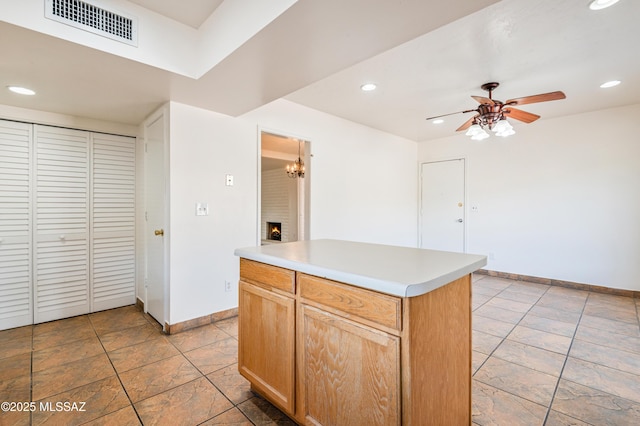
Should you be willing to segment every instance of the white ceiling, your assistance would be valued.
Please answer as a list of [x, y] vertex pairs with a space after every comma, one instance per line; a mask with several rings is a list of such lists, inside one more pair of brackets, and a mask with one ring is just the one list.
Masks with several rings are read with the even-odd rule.
[[[445, 118], [445, 123], [437, 125], [424, 121], [426, 117], [477, 108], [477, 104], [470, 95], [488, 95], [480, 87], [483, 83], [495, 81], [502, 83], [494, 93], [494, 98], [504, 101], [508, 99], [560, 90], [565, 92], [568, 99], [546, 103], [526, 105], [520, 108], [547, 118], [636, 103], [640, 102], [640, 56], [637, 43], [640, 39], [640, 0], [622, 0], [610, 8], [595, 12], [588, 8], [588, 0], [505, 0], [340, 72], [289, 95], [287, 99], [363, 124], [416, 140], [421, 140], [450, 135], [472, 115], [456, 115]], [[369, 93], [358, 91], [359, 85], [365, 81], [377, 82], [380, 89]], [[622, 80], [621, 86], [605, 90], [599, 88], [600, 83], [614, 79]], [[535, 125], [514, 121], [514, 127]]]
[[186, 1], [166, 0], [128, 0], [155, 12], [189, 26], [197, 29], [215, 10], [224, 0], [190, 0]]
[[[231, 115], [240, 115], [280, 97], [359, 123], [418, 141], [451, 135], [469, 116], [453, 115], [437, 126], [425, 121], [425, 117], [476, 108], [470, 95], [485, 95], [479, 85], [489, 81], [501, 82], [493, 97], [502, 100], [558, 90], [566, 92], [566, 100], [522, 106], [524, 110], [541, 115], [543, 119], [640, 102], [640, 56], [635, 45], [640, 38], [640, 0], [621, 0], [613, 7], [597, 12], [588, 9], [588, 0], [499, 0], [450, 0], [446, 3], [433, 0], [402, 0], [379, 2], [364, 0], [300, 0], [198, 81], [0, 21], [0, 85], [19, 84], [37, 88], [38, 96], [25, 98], [0, 89], [1, 104], [137, 125], [164, 101], [173, 100]], [[193, 0], [187, 3], [168, 0], [132, 0], [138, 4], [197, 29], [221, 1]], [[358, 88], [365, 81], [377, 82], [379, 89], [365, 94]], [[623, 80], [620, 86], [605, 91], [598, 84], [611, 79]], [[536, 125], [515, 122], [513, 127]]]

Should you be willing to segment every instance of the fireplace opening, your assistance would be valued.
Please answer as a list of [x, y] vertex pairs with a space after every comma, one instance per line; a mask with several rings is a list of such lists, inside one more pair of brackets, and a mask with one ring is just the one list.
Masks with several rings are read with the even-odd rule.
[[282, 230], [281, 223], [277, 222], [267, 222], [267, 240], [281, 241], [281, 234]]

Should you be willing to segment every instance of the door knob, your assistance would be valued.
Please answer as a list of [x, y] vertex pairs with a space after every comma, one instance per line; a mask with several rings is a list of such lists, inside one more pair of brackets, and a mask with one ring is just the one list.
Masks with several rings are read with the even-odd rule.
[[462, 223], [463, 221], [463, 219], [461, 218], [457, 220], [458, 223]]
[[155, 230], [154, 233], [156, 236], [163, 236], [164, 234], [164, 230], [162, 229], [158, 229], [160, 230]]

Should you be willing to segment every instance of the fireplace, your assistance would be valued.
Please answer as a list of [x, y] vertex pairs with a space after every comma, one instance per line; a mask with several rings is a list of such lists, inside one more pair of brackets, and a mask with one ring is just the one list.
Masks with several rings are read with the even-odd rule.
[[266, 236], [268, 240], [281, 241], [282, 231], [282, 227], [280, 222], [267, 222], [267, 236]]

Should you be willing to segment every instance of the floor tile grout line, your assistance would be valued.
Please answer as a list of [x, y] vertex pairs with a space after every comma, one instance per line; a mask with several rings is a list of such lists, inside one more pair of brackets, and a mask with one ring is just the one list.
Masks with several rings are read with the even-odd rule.
[[[251, 423], [255, 425], [244, 413], [243, 411], [238, 408], [238, 404], [234, 403], [214, 382], [202, 371], [191, 361], [181, 349], [174, 345], [174, 346], [195, 369], [218, 391], [232, 404], [232, 407], [200, 423], [201, 424], [206, 422], [226, 412], [235, 408]], [[231, 335], [214, 324], [210, 324], [214, 326], [228, 336], [227, 338], [233, 338], [237, 341], [233, 336], [229, 336]], [[214, 371], [208, 374], [213, 374], [214, 372], [228, 367], [234, 364], [231, 364]], [[208, 345], [204, 345], [197, 348], [190, 349], [189, 351], [199, 349]]]
[[552, 408], [558, 389], [561, 380], [563, 380], [563, 373], [569, 358], [569, 355], [573, 346], [575, 339], [583, 314], [588, 302], [591, 293], [589, 291], [584, 301], [583, 307], [581, 311], [568, 349], [562, 366], [559, 373], [557, 382], [552, 395], [543, 423], [545, 425], [552, 410]]
[[[540, 296], [536, 302], [526, 311], [522, 317], [511, 329], [504, 337], [500, 337], [501, 339], [500, 343], [496, 346], [480, 365], [472, 375], [472, 379], [477, 372], [481, 369], [492, 356], [494, 356], [495, 351], [499, 348], [513, 331], [520, 323], [522, 320], [542, 297], [548, 291], [550, 287], [548, 287]], [[512, 286], [514, 284], [510, 284], [484, 303], [485, 304], [504, 291]], [[510, 392], [504, 391], [517, 397], [518, 396]], [[472, 325], [473, 323], [473, 309], [472, 311]], [[498, 335], [494, 337], [499, 337]], [[536, 403], [533, 400], [532, 402]], [[496, 357], [499, 359], [501, 358]], [[538, 283], [533, 283], [536, 284]], [[481, 316], [483, 315], [478, 315]], [[525, 367], [528, 368], [530, 367]]]
[[[202, 371], [187, 357], [185, 353], [194, 350], [199, 349], [207, 345], [200, 346], [196, 348], [191, 349], [188, 351], [183, 351], [171, 342], [174, 346], [179, 352], [204, 378], [232, 404], [232, 407], [200, 423], [202, 424], [226, 412], [235, 408], [251, 423], [255, 426], [255, 424], [252, 420], [248, 418], [244, 412], [238, 408], [239, 404], [234, 403], [221, 389], [217, 387], [210, 378]], [[217, 329], [221, 331], [225, 334], [230, 336], [226, 338], [232, 338], [237, 341], [236, 338], [220, 328], [216, 326]], [[208, 374], [211, 374], [224, 368], [226, 368], [233, 364], [228, 365]], [[215, 326], [215, 323], [210, 324]], [[242, 401], [243, 403], [247, 401]]]
[[[512, 328], [507, 335], [503, 337], [495, 336], [501, 338], [500, 344], [498, 344], [478, 367], [472, 375], [472, 379], [478, 371], [482, 368], [495, 352], [497, 348], [501, 346], [504, 341], [517, 325], [516, 323]], [[471, 315], [472, 333], [473, 331], [473, 312], [483, 306], [503, 291], [510, 287], [513, 284], [509, 284], [508, 286], [501, 290], [499, 292], [492, 296], [480, 306], [474, 310], [472, 309]], [[475, 314], [481, 316], [483, 315]], [[473, 285], [472, 288], [473, 291]], [[473, 292], [472, 295], [473, 298]]]
[[[582, 308], [580, 318], [579, 318], [569, 347], [567, 351], [563, 365], [557, 379], [555, 388], [548, 405], [543, 424], [546, 422], [552, 406], [559, 383], [562, 377], [562, 373], [566, 364], [573, 341], [581, 318], [590, 293], [588, 293]], [[553, 286], [547, 286], [547, 289], [542, 293], [538, 299], [524, 314], [520, 320], [516, 323], [512, 329], [500, 342], [492, 351], [478, 368], [476, 372], [492, 357], [494, 356], [495, 352], [504, 342], [517, 326], [519, 326], [522, 321], [538, 302], [549, 290]], [[486, 385], [493, 387], [513, 396], [529, 401], [535, 404], [543, 405], [529, 399], [514, 394], [510, 392], [485, 383], [480, 381]], [[495, 295], [490, 298], [487, 302], [497, 296], [502, 292], [506, 290], [514, 284], [510, 284]], [[539, 283], [531, 283], [535, 285]], [[500, 359], [497, 355], [496, 358]], [[514, 363], [514, 364], [518, 365], [520, 364]], [[475, 373], [471, 376], [475, 376]], [[524, 366], [526, 368], [530, 368], [525, 366]]]
[[[130, 405], [134, 412], [136, 416], [142, 425], [144, 424], [137, 410], [136, 409], [134, 404], [129, 395], [125, 386], [121, 379], [120, 375], [114, 365], [104, 345], [100, 336], [95, 328], [93, 323], [89, 317], [89, 320], [94, 331], [107, 358], [115, 373], [117, 379], [130, 404]], [[112, 413], [108, 413], [107, 412], [103, 417]], [[112, 412], [113, 413], [119, 410], [117, 410]]]
[[[233, 406], [229, 409], [237, 408], [237, 404], [230, 400], [225, 393], [220, 390], [207, 376], [203, 371], [202, 371], [186, 356], [185, 351], [181, 350], [170, 338], [165, 339], [178, 351], [179, 355], [183, 357], [201, 376], [189, 381], [164, 390], [158, 393], [147, 397], [135, 403], [138, 403], [157, 396], [163, 393], [177, 388], [186, 384], [191, 383], [202, 378], [206, 380], [228, 400]], [[124, 385], [121, 380], [120, 375], [113, 365], [113, 362], [112, 365], [121, 384], [131, 404], [133, 409], [141, 423], [144, 424], [135, 406], [135, 404], [129, 395]], [[146, 366], [155, 364], [162, 361], [166, 360], [168, 358], [164, 358], [164, 359], [153, 362], [137, 368], [141, 368]], [[214, 416], [201, 422], [202, 423], [206, 422], [223, 413], [219, 413]], [[161, 330], [158, 332], [165, 337], [170, 336]], [[228, 333], [216, 326], [217, 329], [221, 331], [225, 334], [232, 338]], [[189, 350], [195, 350], [205, 346], [207, 346], [203, 345]], [[246, 415], [240, 410], [239, 410], [243, 415], [246, 419]], [[103, 349], [106, 350], [103, 345]], [[145, 318], [148, 322], [149, 320]], [[109, 357], [110, 363], [111, 361]], [[225, 410], [225, 412], [229, 410]]]

